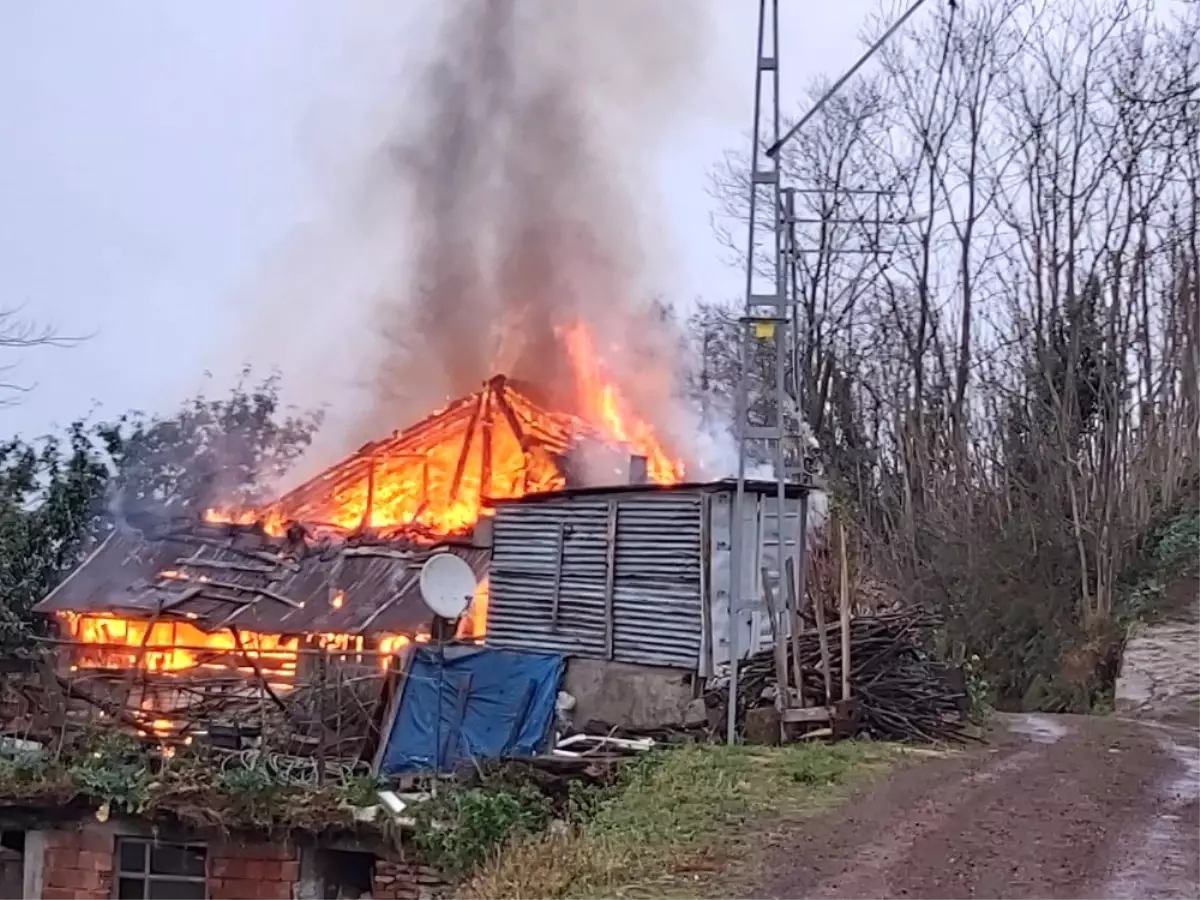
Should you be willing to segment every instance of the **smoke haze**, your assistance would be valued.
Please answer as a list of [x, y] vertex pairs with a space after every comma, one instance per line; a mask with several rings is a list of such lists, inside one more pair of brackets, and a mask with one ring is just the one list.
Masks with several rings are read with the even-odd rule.
[[374, 307], [382, 339], [369, 363], [372, 399], [358, 436], [377, 436], [382, 421], [396, 427], [426, 413], [444, 398], [473, 390], [492, 373], [502, 372], [537, 386], [540, 396], [567, 409], [571, 403], [569, 363], [558, 329], [583, 320], [637, 412], [669, 432], [673, 401], [669, 340], [650, 301], [647, 277], [661, 249], [647, 173], [657, 141], [682, 105], [691, 78], [702, 65], [706, 19], [704, 4], [646, 0], [455, 0], [447, 6], [420, 82], [411, 90], [419, 105], [414, 119], [396, 134], [377, 175], [386, 180], [378, 195], [395, 200], [400, 186], [410, 231], [407, 273]]

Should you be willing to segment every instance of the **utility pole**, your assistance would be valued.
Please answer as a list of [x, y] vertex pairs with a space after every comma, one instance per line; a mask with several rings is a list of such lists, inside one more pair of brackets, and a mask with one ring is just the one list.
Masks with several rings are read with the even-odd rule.
[[[738, 460], [737, 485], [731, 520], [728, 651], [730, 679], [727, 714], [727, 741], [737, 741], [737, 686], [741, 631], [745, 615], [760, 605], [755, 586], [759, 573], [744, 571], [747, 455], [751, 445], [765, 443], [771, 448], [775, 469], [780, 572], [784, 571], [786, 507], [785, 436], [787, 399], [785, 374], [791, 353], [788, 332], [791, 319], [783, 248], [786, 232], [782, 214], [781, 171], [778, 155], [772, 156], [763, 151], [768, 141], [773, 145], [781, 141], [781, 123], [779, 67], [779, 0], [759, 0], [753, 129], [751, 150], [744, 313], [740, 319], [740, 367], [735, 405]], [[775, 420], [758, 426], [749, 424], [750, 391], [749, 374], [757, 340], [772, 342], [772, 403], [767, 415]], [[767, 277], [759, 277], [755, 267], [759, 257], [757, 235], [760, 214], [770, 227]]]
[[[744, 312], [740, 319], [740, 366], [735, 402], [735, 432], [738, 445], [737, 484], [731, 523], [728, 612], [729, 689], [727, 715], [727, 741], [736, 742], [738, 675], [741, 635], [746, 614], [762, 605], [755, 586], [760, 573], [745, 571], [746, 470], [751, 447], [768, 445], [774, 466], [780, 574], [786, 572], [786, 490], [792, 477], [805, 477], [802, 452], [795, 466], [788, 466], [787, 441], [800, 438], [798, 421], [790, 434], [788, 410], [795, 404], [802, 419], [799, 369], [792, 367], [794, 400], [788, 391], [787, 372], [798, 360], [795, 336], [798, 332], [795, 259], [809, 249], [796, 246], [795, 189], [783, 190], [780, 150], [926, 1], [917, 0], [785, 134], [781, 132], [780, 78], [779, 0], [759, 0], [754, 104], [750, 168]], [[765, 423], [750, 424], [750, 368], [757, 359], [756, 342], [770, 342], [770, 406]], [[760, 255], [757, 238], [760, 221], [769, 225], [768, 252]], [[797, 603], [803, 596], [803, 552], [796, 567], [798, 580]], [[800, 550], [807, 533], [802, 519], [796, 547]], [[766, 271], [761, 277], [755, 267], [765, 257]]]

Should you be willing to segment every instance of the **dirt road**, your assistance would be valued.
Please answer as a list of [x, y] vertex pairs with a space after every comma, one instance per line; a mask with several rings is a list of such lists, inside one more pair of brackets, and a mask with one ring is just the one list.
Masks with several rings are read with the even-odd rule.
[[901, 767], [883, 782], [831, 813], [778, 827], [768, 836], [762, 861], [736, 890], [745, 897], [1013, 897], [1200, 897], [1200, 749], [1195, 728], [1114, 719], [1026, 715], [1000, 718], [996, 739], [987, 748]]

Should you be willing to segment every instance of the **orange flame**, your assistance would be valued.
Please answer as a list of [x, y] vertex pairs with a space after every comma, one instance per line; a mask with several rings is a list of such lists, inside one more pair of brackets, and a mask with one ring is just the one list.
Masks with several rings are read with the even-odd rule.
[[627, 402], [614, 382], [604, 374], [600, 359], [590, 334], [581, 323], [563, 331], [565, 343], [574, 367], [580, 406], [584, 418], [600, 429], [606, 438], [615, 443], [628, 446], [647, 460], [647, 472], [652, 481], [659, 484], [676, 484], [682, 480], [684, 473], [683, 462], [669, 455], [649, 424], [632, 413]]
[[487, 389], [460, 401], [391, 440], [380, 443], [374, 456], [368, 451], [345, 462], [314, 481], [262, 510], [212, 509], [204, 515], [209, 522], [239, 524], [259, 522], [269, 535], [283, 535], [287, 520], [351, 530], [363, 527], [384, 530], [415, 527], [435, 537], [467, 531], [484, 513], [483, 499], [514, 499], [528, 494], [562, 489], [566, 481], [553, 456], [567, 449], [574, 434], [589, 430], [646, 458], [649, 480], [659, 484], [678, 484], [685, 474], [682, 462], [669, 454], [649, 423], [635, 415], [613, 378], [606, 373], [587, 327], [578, 324], [561, 332], [574, 371], [577, 415], [547, 412], [509, 386]]
[[214, 524], [251, 525], [258, 523], [269, 536], [280, 537], [285, 534], [285, 521], [279, 511], [270, 509], [263, 511], [253, 509], [239, 510], [233, 510], [225, 508], [210, 508], [204, 512], [203, 517], [207, 522]]
[[[254, 665], [269, 676], [275, 688], [287, 688], [294, 679], [297, 669], [299, 638], [240, 631], [244, 657], [231, 631], [207, 632], [186, 621], [162, 620], [152, 623], [147, 620], [103, 614], [60, 612], [59, 617], [77, 644], [71, 670], [124, 670], [136, 668], [156, 674], [174, 675], [197, 670], [223, 670], [255, 675]], [[381, 669], [414, 638], [392, 634], [375, 635], [377, 651], [369, 651], [362, 635], [320, 634], [314, 636], [315, 644], [331, 653], [353, 655], [358, 663], [376, 655]], [[416, 640], [428, 639], [428, 635], [417, 635]]]
[[481, 639], [485, 637], [486, 631], [489, 591], [488, 581], [485, 577], [478, 585], [469, 608], [460, 621], [456, 635], [457, 639]]
[[[156, 673], [174, 673], [205, 666], [236, 666], [241, 654], [232, 633], [228, 631], [209, 633], [185, 621], [164, 620], [153, 622], [104, 614], [60, 613], [69, 632], [81, 645], [75, 661], [77, 667], [87, 669], [125, 669], [137, 667]], [[295, 673], [297, 639], [251, 632], [239, 632], [247, 655], [262, 667], [290, 674]], [[219, 659], [229, 653], [227, 662]]]

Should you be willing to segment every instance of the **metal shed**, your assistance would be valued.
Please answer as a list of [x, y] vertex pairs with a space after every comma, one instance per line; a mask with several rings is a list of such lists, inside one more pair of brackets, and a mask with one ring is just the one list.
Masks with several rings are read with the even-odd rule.
[[[729, 632], [731, 528], [736, 482], [721, 481], [668, 487], [632, 486], [582, 489], [535, 495], [494, 504], [487, 641], [493, 647], [563, 653], [570, 656], [690, 669], [705, 677], [729, 658]], [[762, 599], [761, 570], [765, 566], [774, 585], [780, 585], [780, 531], [784, 536], [785, 558], [797, 555], [802, 512], [813, 486], [800, 484], [788, 489], [784, 529], [779, 529], [775, 483], [748, 483], [744, 531], [743, 598], [749, 598], [737, 615], [739, 657], [758, 651], [770, 640], [770, 619]]]

